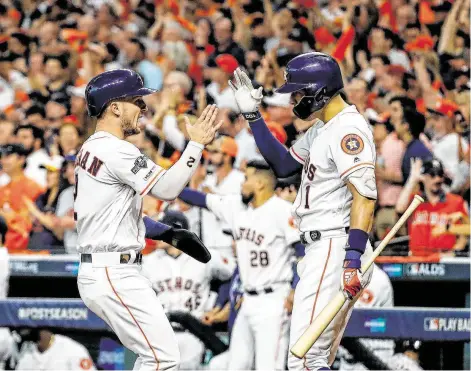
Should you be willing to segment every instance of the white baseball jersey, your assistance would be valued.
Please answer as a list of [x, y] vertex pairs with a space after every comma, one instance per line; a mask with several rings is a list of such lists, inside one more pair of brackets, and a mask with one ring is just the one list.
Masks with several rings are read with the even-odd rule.
[[[203, 230], [203, 241], [208, 248], [217, 249], [222, 249], [226, 254], [230, 253], [232, 241], [231, 237], [221, 232], [228, 227], [212, 213], [211, 213], [206, 210], [202, 210], [203, 220], [202, 226]], [[233, 169], [218, 185], [216, 174], [211, 174], [207, 176], [202, 184], [202, 187], [207, 187], [215, 194], [221, 195], [240, 194], [241, 186], [245, 179], [244, 175], [240, 170]]]
[[216, 278], [222, 280], [226, 280], [230, 279], [235, 268], [234, 262], [222, 257], [218, 251], [211, 250], [212, 259], [206, 264], [201, 263], [183, 253], [176, 257], [171, 256], [165, 250], [158, 250], [144, 257], [142, 272], [151, 282], [154, 289], [165, 311], [179, 311], [190, 312], [195, 318], [200, 318], [207, 309], [207, 301], [209, 297], [211, 279]]
[[242, 284], [245, 290], [258, 290], [275, 283], [291, 282], [293, 276], [292, 267], [294, 252], [290, 245], [299, 241], [299, 235], [290, 213], [291, 204], [277, 196], [273, 196], [257, 209], [246, 205], [242, 202], [241, 195], [223, 196], [208, 194], [206, 200], [208, 208], [220, 219], [229, 225], [236, 241], [236, 248], [237, 258]]
[[36, 346], [33, 346], [24, 353], [20, 359], [16, 369], [19, 370], [35, 370], [39, 371], [52, 370], [95, 370], [93, 362], [86, 348], [79, 343], [65, 336], [59, 335], [55, 335], [51, 346], [45, 352], [41, 353], [38, 351]]
[[346, 180], [350, 174], [362, 168], [367, 167], [374, 169], [375, 165], [376, 155], [372, 132], [364, 117], [357, 110], [353, 105], [346, 108], [325, 124], [319, 123], [313, 126], [290, 148], [290, 152], [294, 159], [304, 165], [302, 173], [302, 183], [293, 207], [293, 215], [297, 220], [301, 232], [316, 230], [322, 231], [338, 229], [349, 226], [350, 220], [350, 209], [353, 197], [346, 186]]
[[142, 197], [146, 195], [166, 171], [141, 153], [134, 145], [107, 132], [100, 131], [93, 134], [83, 145], [77, 157], [75, 170], [76, 182], [76, 190], [74, 208], [77, 223], [78, 241], [78, 252], [82, 253], [109, 252], [114, 252], [134, 250], [141, 250], [145, 244], [145, 228], [142, 218]]

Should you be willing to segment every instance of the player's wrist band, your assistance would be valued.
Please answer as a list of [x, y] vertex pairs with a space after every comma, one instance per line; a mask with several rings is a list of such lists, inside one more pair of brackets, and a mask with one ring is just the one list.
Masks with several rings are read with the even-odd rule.
[[259, 111], [254, 111], [256, 112], [242, 113], [242, 114], [246, 120], [250, 122], [253, 121], [257, 120], [257, 119], [261, 118], [261, 115]]
[[366, 249], [366, 245], [368, 241], [368, 233], [362, 230], [358, 229], [349, 229], [348, 243], [346, 249], [345, 261], [344, 262], [344, 267], [353, 268], [361, 268], [361, 263], [360, 259]]

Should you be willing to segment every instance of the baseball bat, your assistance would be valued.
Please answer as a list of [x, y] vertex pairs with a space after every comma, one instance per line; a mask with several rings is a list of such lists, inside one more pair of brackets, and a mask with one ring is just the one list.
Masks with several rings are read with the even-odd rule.
[[[304, 357], [307, 352], [317, 340], [340, 310], [345, 303], [346, 299], [343, 293], [340, 290], [335, 297], [329, 302], [314, 320], [293, 346], [290, 351], [296, 357], [300, 359]], [[366, 272], [394, 236], [418, 206], [424, 201], [422, 197], [416, 195], [407, 209], [375, 250], [372, 255], [361, 267], [362, 272]]]

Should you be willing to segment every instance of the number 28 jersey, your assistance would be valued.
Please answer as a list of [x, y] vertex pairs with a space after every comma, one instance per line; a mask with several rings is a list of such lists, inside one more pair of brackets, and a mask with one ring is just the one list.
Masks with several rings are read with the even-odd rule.
[[292, 269], [294, 250], [291, 245], [299, 240], [299, 233], [290, 214], [291, 204], [277, 196], [273, 196], [257, 209], [243, 203], [240, 195], [232, 195], [222, 196], [209, 193], [206, 197], [208, 209], [230, 226], [236, 245], [236, 254], [242, 285], [245, 290], [259, 290], [276, 283], [291, 282], [293, 276]]
[[[350, 226], [350, 210], [353, 198], [346, 185], [346, 181], [350, 174], [365, 167], [375, 168], [376, 155], [372, 132], [367, 122], [354, 106], [349, 106], [325, 124], [320, 123], [313, 126], [290, 148], [290, 152], [294, 159], [303, 164], [301, 185], [292, 209], [298, 225], [301, 232], [316, 230], [322, 231], [339, 229]], [[368, 186], [375, 188], [375, 183]]]

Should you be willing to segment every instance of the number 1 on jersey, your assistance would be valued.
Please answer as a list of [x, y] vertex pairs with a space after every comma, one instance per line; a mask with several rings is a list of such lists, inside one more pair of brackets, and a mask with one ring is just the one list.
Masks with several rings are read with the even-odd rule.
[[[74, 193], [74, 205], [76, 200], [77, 195], [78, 185], [78, 176], [79, 175], [75, 174], [75, 178]], [[77, 214], [74, 210], [74, 221], [77, 221]], [[74, 206], [75, 208], [75, 205]]]
[[305, 199], [305, 209], [309, 209], [309, 197], [310, 185], [308, 185], [306, 186]]

